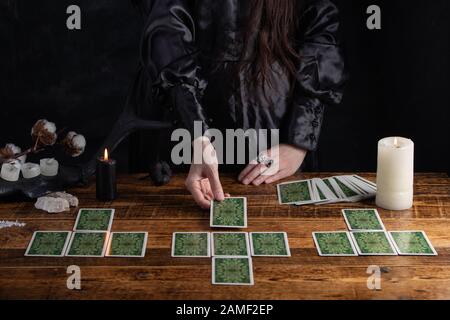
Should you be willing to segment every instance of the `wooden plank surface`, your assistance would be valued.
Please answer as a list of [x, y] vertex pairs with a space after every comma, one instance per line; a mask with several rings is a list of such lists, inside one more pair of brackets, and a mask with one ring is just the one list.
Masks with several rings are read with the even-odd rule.
[[[118, 187], [120, 198], [113, 202], [98, 202], [95, 198], [95, 185], [68, 190], [80, 198], [80, 207], [112, 207], [116, 209], [112, 231], [149, 231], [146, 257], [139, 259], [117, 258], [48, 258], [24, 257], [24, 253], [33, 232], [37, 230], [70, 230], [74, 224], [77, 208], [66, 213], [50, 214], [34, 209], [32, 202], [16, 203], [0, 202], [0, 219], [24, 222], [26, 226], [0, 229], [0, 299], [291, 299], [450, 299], [450, 180], [446, 174], [416, 174], [414, 208], [399, 212], [378, 209], [387, 230], [425, 230], [439, 255], [434, 257], [318, 257], [310, 232], [317, 231], [346, 230], [340, 210], [345, 207], [374, 207], [374, 200], [353, 204], [344, 203], [318, 206], [278, 206], [275, 185], [244, 186], [237, 183], [234, 176], [226, 175], [222, 177], [225, 191], [237, 196], [248, 196], [248, 231], [287, 231], [292, 253], [292, 258], [253, 258], [255, 282], [253, 287], [211, 286], [211, 258], [170, 258], [171, 234], [176, 231], [209, 231], [209, 213], [198, 208], [184, 188], [184, 175], [176, 175], [168, 186], [155, 187], [147, 180], [138, 179], [144, 175], [120, 176]], [[381, 291], [367, 290], [368, 265], [379, 265], [382, 271]], [[66, 288], [67, 268], [70, 264], [81, 267], [81, 290], [70, 290]], [[288, 180], [328, 176], [333, 174], [301, 174]], [[373, 180], [374, 174], [360, 174]]]

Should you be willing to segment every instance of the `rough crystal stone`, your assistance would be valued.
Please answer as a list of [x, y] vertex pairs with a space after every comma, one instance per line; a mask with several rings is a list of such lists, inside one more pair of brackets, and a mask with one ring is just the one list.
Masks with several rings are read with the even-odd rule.
[[69, 202], [65, 199], [63, 198], [45, 197], [42, 197], [38, 198], [35, 204], [35, 208], [46, 211], [50, 213], [57, 213], [69, 210], [70, 208]]
[[46, 195], [47, 197], [60, 198], [66, 199], [72, 207], [78, 207], [79, 203], [79, 201], [77, 197], [65, 192], [55, 192], [47, 195]]

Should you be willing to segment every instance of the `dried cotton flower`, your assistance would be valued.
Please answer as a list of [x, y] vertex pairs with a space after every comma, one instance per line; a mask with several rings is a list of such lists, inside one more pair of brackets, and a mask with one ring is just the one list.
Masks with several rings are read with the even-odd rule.
[[50, 122], [44, 119], [41, 119], [36, 122], [31, 131], [31, 134], [34, 141], [45, 146], [49, 146], [54, 145], [57, 139], [56, 129], [56, 125], [52, 122]]
[[[11, 143], [7, 143], [4, 148], [0, 149], [0, 159], [5, 160], [11, 159], [16, 155], [22, 152], [21, 148]], [[26, 155], [23, 155], [17, 159], [22, 164], [24, 163], [26, 159]]]
[[86, 140], [84, 136], [73, 131], [70, 131], [66, 136], [62, 142], [66, 152], [73, 157], [77, 157], [81, 155], [84, 151], [86, 146]]

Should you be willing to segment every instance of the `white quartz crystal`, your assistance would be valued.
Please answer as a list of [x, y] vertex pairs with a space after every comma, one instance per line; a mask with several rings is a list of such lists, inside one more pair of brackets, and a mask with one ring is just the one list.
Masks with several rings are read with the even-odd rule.
[[58, 198], [50, 197], [44, 196], [46, 197], [41, 197], [36, 200], [35, 207], [38, 209], [46, 211], [50, 213], [57, 213], [69, 210], [70, 208], [69, 202], [66, 199], [62, 198]]
[[47, 195], [45, 196], [49, 197], [66, 199], [72, 207], [77, 207], [79, 203], [79, 201], [77, 197], [65, 192], [55, 192]]

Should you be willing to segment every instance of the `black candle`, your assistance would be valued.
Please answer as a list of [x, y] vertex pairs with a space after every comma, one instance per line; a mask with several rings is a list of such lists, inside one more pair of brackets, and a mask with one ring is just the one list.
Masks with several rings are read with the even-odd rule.
[[103, 157], [97, 159], [96, 176], [96, 193], [97, 199], [104, 201], [108, 201], [113, 200], [117, 198], [116, 170], [116, 161], [109, 158], [107, 149], [105, 149]]

